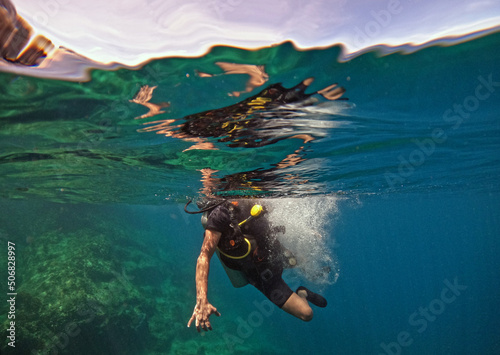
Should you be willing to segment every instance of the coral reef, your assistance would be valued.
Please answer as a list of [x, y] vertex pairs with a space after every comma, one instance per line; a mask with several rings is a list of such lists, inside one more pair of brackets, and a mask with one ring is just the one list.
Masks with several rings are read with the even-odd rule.
[[[89, 346], [95, 345], [91, 353], [100, 354], [110, 354], [109, 346], [120, 347], [125, 341], [126, 347], [121, 353], [134, 353], [129, 344], [130, 339], [147, 339], [147, 317], [151, 316], [154, 307], [150, 299], [144, 296], [138, 288], [132, 284], [132, 278], [117, 256], [119, 252], [140, 253], [137, 249], [120, 247], [104, 235], [89, 229], [82, 229], [76, 232], [64, 233], [56, 230], [37, 237], [36, 241], [24, 251], [29, 255], [23, 277], [23, 282], [18, 291], [19, 310], [17, 316], [19, 336], [19, 352], [28, 353], [32, 350], [37, 350], [41, 353], [50, 352], [53, 348], [58, 351], [76, 354], [89, 352]], [[137, 272], [148, 263], [144, 261], [131, 271]], [[93, 340], [83, 348], [80, 347], [87, 339]], [[148, 255], [143, 255], [145, 261], [153, 262]]]

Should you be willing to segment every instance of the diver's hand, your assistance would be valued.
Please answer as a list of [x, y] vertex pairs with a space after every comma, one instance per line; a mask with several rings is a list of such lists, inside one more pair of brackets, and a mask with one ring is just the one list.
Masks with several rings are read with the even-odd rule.
[[201, 329], [207, 331], [212, 329], [209, 319], [210, 315], [214, 314], [219, 317], [220, 314], [215, 307], [211, 305], [207, 300], [202, 302], [197, 302], [192, 315], [187, 325], [189, 328], [193, 320], [195, 320], [195, 325], [199, 333]]

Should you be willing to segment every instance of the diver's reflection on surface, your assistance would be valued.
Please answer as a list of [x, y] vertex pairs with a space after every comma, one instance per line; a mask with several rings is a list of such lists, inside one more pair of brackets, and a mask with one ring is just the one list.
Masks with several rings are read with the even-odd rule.
[[313, 82], [313, 78], [308, 78], [293, 88], [287, 89], [280, 84], [273, 84], [255, 95], [230, 106], [186, 116], [182, 120], [172, 119], [144, 123], [150, 127], [142, 128], [141, 132], [153, 132], [195, 143], [195, 145], [187, 149], [217, 149], [210, 141], [211, 137], [231, 148], [254, 148], [276, 143], [282, 140], [292, 138], [300, 138], [307, 142], [314, 139], [308, 132], [303, 122], [294, 127], [290, 118], [296, 117], [297, 109], [312, 105], [318, 100], [312, 96], [318, 94], [331, 101], [341, 99], [345, 89], [334, 84], [314, 93], [306, 94], [305, 90]]
[[222, 74], [212, 74], [200, 72], [198, 71], [197, 73], [199, 77], [211, 77], [219, 75], [243, 74], [247, 74], [249, 78], [244, 91], [233, 91], [227, 95], [238, 97], [242, 94], [249, 93], [254, 89], [266, 83], [269, 79], [269, 75], [265, 71], [264, 65], [254, 65], [233, 63], [223, 62], [216, 62], [215, 64], [221, 68], [225, 72]]
[[[217, 171], [208, 166], [201, 170], [203, 187], [201, 193], [207, 196], [219, 194], [255, 195], [273, 193], [287, 193], [300, 190], [310, 193], [318, 187], [307, 179], [297, 165], [305, 161], [305, 147], [307, 143], [326, 135], [325, 129], [334, 126], [326, 121], [320, 121], [312, 108], [317, 101], [315, 94], [331, 101], [342, 100], [345, 89], [335, 84], [310, 94], [305, 92], [314, 79], [308, 78], [288, 90], [279, 83], [270, 85], [257, 94], [230, 106], [189, 115], [181, 119], [168, 119], [145, 123], [148, 127], [139, 130], [143, 132], [152, 132], [194, 143], [195, 144], [183, 151], [195, 149], [204, 150], [218, 150], [217, 143], [222, 143], [229, 148], [258, 148], [274, 144], [286, 139], [298, 139], [303, 142], [299, 148], [294, 148], [270, 168], [262, 168], [230, 174], [223, 177], [217, 177]], [[150, 117], [163, 112], [160, 109], [168, 104], [154, 104], [150, 102], [154, 88], [145, 85], [131, 101], [148, 107], [150, 112], [137, 118]], [[229, 66], [221, 66], [228, 73], [240, 73], [252, 69], [250, 73], [262, 75], [259, 80], [252, 78], [247, 86], [261, 85], [267, 81], [263, 67], [235, 65]]]
[[203, 186], [200, 190], [200, 194], [205, 196], [224, 195], [252, 196], [263, 195], [285, 195], [302, 193], [307, 194], [315, 193], [319, 188], [319, 184], [311, 181], [305, 176], [306, 169], [297, 167], [298, 164], [306, 161], [303, 150], [305, 149], [303, 145], [294, 152], [288, 155], [281, 161], [268, 169], [258, 169], [230, 174], [220, 177], [217, 176], [218, 171], [209, 168], [201, 169], [200, 171], [202, 175], [201, 181]]

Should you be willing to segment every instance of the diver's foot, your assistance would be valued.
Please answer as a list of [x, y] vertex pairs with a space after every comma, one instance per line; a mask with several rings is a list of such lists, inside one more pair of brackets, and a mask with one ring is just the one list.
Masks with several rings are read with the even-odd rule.
[[301, 286], [297, 289], [296, 293], [300, 296], [304, 294], [305, 292], [305, 298], [310, 302], [316, 306], [319, 307], [323, 308], [327, 306], [327, 301], [325, 298], [318, 294], [311, 291], [305, 287]]

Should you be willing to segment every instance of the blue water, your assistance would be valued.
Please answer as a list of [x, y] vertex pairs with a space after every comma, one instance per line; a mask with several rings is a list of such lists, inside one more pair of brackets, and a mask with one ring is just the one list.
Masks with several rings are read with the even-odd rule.
[[[130, 244], [108, 258], [125, 270], [147, 270], [130, 281], [142, 297], [133, 298], [147, 316], [133, 320], [130, 344], [95, 321], [85, 331], [101, 334], [94, 350], [120, 354], [131, 348], [135, 354], [289, 353], [294, 354], [500, 354], [500, 242], [500, 184], [500, 107], [499, 34], [495, 34], [453, 46], [426, 48], [408, 55], [368, 53], [344, 63], [337, 62], [338, 48], [298, 52], [289, 43], [272, 49], [248, 52], [232, 48], [217, 48], [200, 59], [159, 59], [136, 71], [94, 72], [89, 83], [71, 83], [0, 74], [2, 97], [0, 130], [1, 238], [19, 243], [20, 258], [33, 268], [18, 271], [22, 286], [44, 276], [27, 261], [39, 248], [57, 249], [61, 242], [43, 246], [36, 242], [52, 230], [69, 238], [73, 230], [89, 228], [117, 245], [126, 234]], [[194, 273], [203, 230], [196, 217], [185, 215], [182, 208], [187, 199], [199, 196], [202, 185], [199, 170], [208, 167], [216, 170], [217, 183], [235, 175], [240, 179], [225, 193], [262, 193], [285, 210], [284, 197], [291, 198], [294, 206], [306, 208], [301, 216], [328, 214], [312, 223], [305, 217], [287, 221], [298, 228], [320, 228], [327, 233], [323, 250], [315, 256], [321, 260], [331, 258], [335, 273], [321, 283], [307, 278], [307, 272], [286, 271], [285, 277], [293, 287], [303, 284], [322, 293], [329, 301], [327, 309], [315, 309], [315, 318], [306, 324], [276, 309], [262, 309], [263, 295], [250, 287], [233, 289], [217, 259], [212, 261], [208, 297], [223, 315], [212, 322], [215, 330], [202, 336], [185, 327], [195, 302]], [[195, 72], [216, 72], [216, 60], [265, 65], [270, 84], [280, 82], [288, 88], [311, 76], [316, 78], [310, 93], [337, 82], [345, 88], [348, 101], [330, 102], [320, 99], [313, 107], [324, 111], [302, 110], [290, 118], [292, 133], [310, 133], [315, 139], [305, 144], [296, 138], [259, 148], [232, 148], [211, 138], [218, 150], [187, 150], [193, 143], [174, 137], [140, 130], [145, 122], [172, 119], [181, 121], [184, 116], [237, 103], [262, 88], [238, 98], [226, 93], [245, 88], [246, 75], [200, 78]], [[152, 102], [170, 102], [165, 114], [143, 120], [133, 119], [148, 110], [129, 101], [142, 85], [157, 85]], [[150, 337], [154, 316], [160, 314], [165, 323], [153, 331], [176, 333], [155, 347]], [[62, 351], [88, 353], [89, 343], [83, 335], [74, 337]], [[316, 237], [303, 234], [312, 244], [294, 238], [288, 241], [307, 255]], [[278, 168], [277, 163], [296, 151], [300, 162], [287, 168]], [[271, 185], [259, 174], [255, 180], [244, 180], [253, 171], [268, 171], [273, 177]], [[137, 249], [151, 257], [128, 259], [127, 251]], [[55, 333], [65, 325], [57, 322], [50, 330]], [[149, 305], [151, 294], [155, 294], [154, 306]]]
[[[499, 302], [498, 233], [499, 229], [497, 197], [486, 194], [464, 194], [456, 196], [440, 193], [410, 196], [404, 194], [387, 198], [372, 197], [363, 199], [359, 204], [348, 201], [340, 202], [340, 213], [337, 217], [333, 233], [337, 243], [335, 250], [340, 261], [340, 276], [336, 284], [327, 288], [325, 294], [329, 302], [328, 309], [315, 311], [315, 318], [310, 324], [304, 324], [284, 314], [275, 312], [245, 341], [250, 342], [268, 334], [273, 337], [272, 344], [294, 354], [309, 352], [321, 354], [377, 354], [381, 353], [426, 354], [496, 354], [499, 350], [498, 321]], [[260, 309], [250, 302], [263, 299], [256, 293], [231, 291], [222, 304], [238, 300], [240, 311], [229, 316], [240, 316], [248, 322], [250, 314]], [[443, 289], [447, 288], [446, 279], [452, 284], [467, 287], [452, 301], [454, 294], [445, 292], [446, 303], [439, 303]], [[230, 287], [222, 275], [214, 280], [223, 293]], [[419, 312], [410, 323], [409, 317], [421, 307], [430, 308], [429, 318]], [[409, 332], [403, 346], [394, 346], [401, 332]], [[243, 325], [238, 333], [241, 322], [235, 322], [235, 335], [245, 334]], [[392, 351], [384, 351], [382, 343], [390, 347]], [[225, 322], [221, 317], [215, 324]]]

